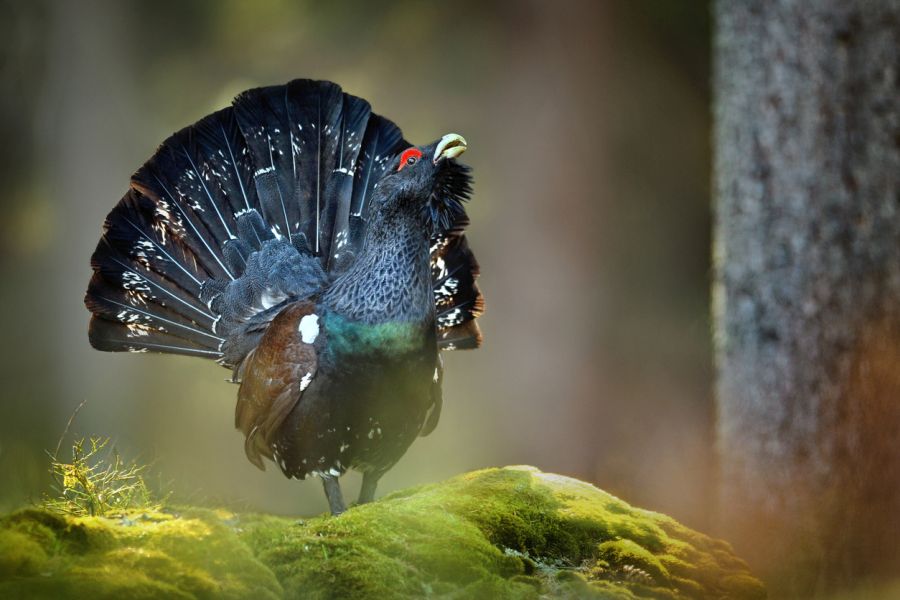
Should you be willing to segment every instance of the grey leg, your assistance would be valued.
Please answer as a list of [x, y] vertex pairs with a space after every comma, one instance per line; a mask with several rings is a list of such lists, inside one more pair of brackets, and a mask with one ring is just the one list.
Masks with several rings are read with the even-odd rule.
[[346, 511], [346, 506], [344, 502], [342, 493], [339, 482], [337, 477], [327, 476], [322, 478], [324, 488], [332, 515], [336, 516]]
[[382, 473], [368, 472], [363, 473], [363, 479], [358, 501], [358, 504], [363, 504], [373, 501], [377, 485]]

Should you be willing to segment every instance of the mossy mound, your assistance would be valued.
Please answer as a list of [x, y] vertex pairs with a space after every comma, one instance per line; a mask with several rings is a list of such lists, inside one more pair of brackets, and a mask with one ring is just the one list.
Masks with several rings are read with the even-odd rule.
[[256, 559], [251, 549], [241, 541], [228, 520], [230, 513], [193, 509], [176, 514], [168, 512], [132, 513], [116, 518], [90, 517], [64, 517], [44, 510], [27, 509], [0, 520], [0, 598], [121, 598], [138, 599], [163, 598], [282, 598], [282, 589], [273, 573]]
[[357, 507], [337, 518], [325, 516], [303, 521], [277, 517], [188, 508], [149, 513], [132, 513], [118, 518], [64, 517], [32, 508], [0, 519], [0, 597], [57, 598], [418, 598], [429, 596], [452, 598], [535, 598], [542, 597], [637, 598], [764, 598], [765, 590], [725, 543], [692, 531], [664, 515], [636, 509], [586, 483], [524, 467], [476, 471], [443, 482], [394, 493], [373, 504]]

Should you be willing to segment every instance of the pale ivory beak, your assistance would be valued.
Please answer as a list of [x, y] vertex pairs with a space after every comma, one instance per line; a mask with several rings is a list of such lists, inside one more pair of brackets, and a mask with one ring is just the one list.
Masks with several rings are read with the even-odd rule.
[[432, 162], [436, 163], [442, 159], [454, 158], [465, 152], [467, 148], [467, 142], [460, 134], [451, 133], [443, 136], [436, 148]]

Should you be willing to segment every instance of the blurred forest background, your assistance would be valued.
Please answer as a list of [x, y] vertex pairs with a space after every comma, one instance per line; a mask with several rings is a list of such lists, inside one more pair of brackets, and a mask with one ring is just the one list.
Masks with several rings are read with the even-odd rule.
[[125, 191], [129, 176], [168, 134], [221, 107], [243, 89], [305, 77], [332, 79], [399, 124], [409, 140], [421, 142], [454, 130], [466, 136], [476, 177], [470, 240], [483, 267], [482, 286], [487, 298], [482, 350], [448, 354], [443, 421], [384, 478], [381, 493], [480, 467], [523, 463], [582, 478], [643, 507], [666, 512], [696, 528], [709, 530], [714, 448], [709, 300], [710, 218], [709, 14], [702, 1], [319, 2], [307, 1], [0, 1], [0, 6], [0, 182], [0, 327], [4, 342], [0, 348], [0, 511], [39, 497], [49, 484], [48, 458], [75, 407], [86, 399], [72, 432], [112, 436], [124, 455], [152, 461], [177, 501], [209, 502], [288, 514], [312, 514], [326, 509], [319, 484], [288, 481], [272, 469], [262, 474], [244, 458], [241, 435], [232, 427], [236, 388], [224, 382], [226, 370], [192, 358], [103, 354], [89, 348], [83, 295], [90, 274], [89, 261], [104, 217]]

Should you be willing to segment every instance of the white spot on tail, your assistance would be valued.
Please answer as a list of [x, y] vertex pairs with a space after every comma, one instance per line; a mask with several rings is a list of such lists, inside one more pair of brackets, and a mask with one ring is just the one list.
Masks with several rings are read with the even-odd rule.
[[314, 343], [319, 333], [318, 315], [314, 314], [310, 314], [303, 317], [300, 321], [298, 329], [301, 335], [302, 342], [308, 344]]
[[445, 262], [442, 257], [439, 257], [434, 260], [433, 269], [437, 270], [437, 277], [441, 279], [447, 276], [447, 271]]
[[454, 309], [437, 318], [438, 326], [442, 328], [451, 327], [455, 326], [462, 322], [464, 316], [462, 312], [459, 308], [454, 308]]

